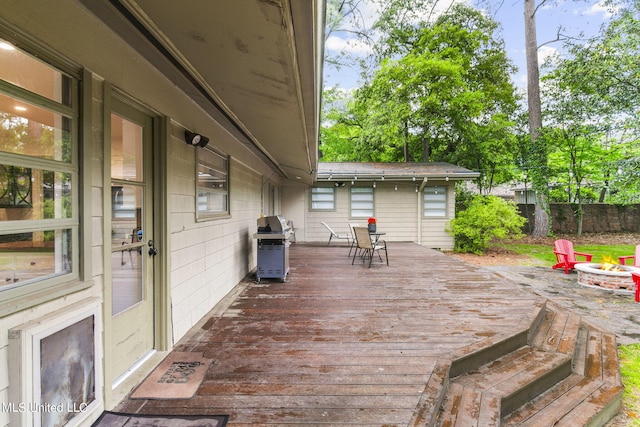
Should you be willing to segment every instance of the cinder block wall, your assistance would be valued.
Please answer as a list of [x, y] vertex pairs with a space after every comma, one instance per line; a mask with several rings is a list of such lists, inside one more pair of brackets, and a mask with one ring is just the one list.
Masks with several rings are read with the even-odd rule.
[[[590, 204], [583, 206], [583, 233], [620, 233], [627, 232], [636, 233], [640, 232], [640, 204], [628, 205]], [[578, 226], [577, 218], [575, 212], [577, 205], [569, 204], [550, 204], [552, 219], [552, 228], [554, 233], [563, 234], [576, 233]], [[525, 233], [535, 226], [534, 204], [518, 204], [521, 215], [529, 219], [529, 224], [525, 226]]]

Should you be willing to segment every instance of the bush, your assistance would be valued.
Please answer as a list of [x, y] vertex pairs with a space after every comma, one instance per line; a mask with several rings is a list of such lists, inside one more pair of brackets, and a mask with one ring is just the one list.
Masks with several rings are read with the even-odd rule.
[[474, 196], [467, 209], [458, 213], [455, 219], [451, 221], [446, 230], [453, 235], [455, 240], [454, 247], [455, 252], [468, 252], [478, 254], [482, 254], [494, 239], [512, 239], [522, 237], [522, 228], [527, 220], [518, 213], [515, 203], [506, 201], [496, 196]]

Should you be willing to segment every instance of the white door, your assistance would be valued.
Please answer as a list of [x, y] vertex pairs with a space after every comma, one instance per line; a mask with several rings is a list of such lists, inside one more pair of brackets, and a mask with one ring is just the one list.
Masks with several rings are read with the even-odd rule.
[[155, 253], [152, 233], [153, 227], [152, 170], [151, 153], [153, 137], [153, 118], [117, 99], [113, 99], [110, 124], [111, 212], [111, 244], [110, 281], [107, 295], [111, 293], [111, 320], [109, 347], [106, 351], [109, 362], [112, 382], [121, 377], [154, 348], [154, 284], [153, 257]]

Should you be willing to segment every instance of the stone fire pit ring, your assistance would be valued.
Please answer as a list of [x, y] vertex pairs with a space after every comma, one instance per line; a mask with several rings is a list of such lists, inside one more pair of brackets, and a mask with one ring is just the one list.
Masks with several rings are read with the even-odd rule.
[[616, 267], [623, 271], [602, 270], [602, 264], [592, 263], [580, 263], [575, 265], [578, 275], [578, 284], [588, 287], [616, 292], [618, 293], [631, 294], [635, 292], [635, 285], [631, 276], [631, 271], [640, 272], [640, 269], [628, 266], [616, 265]]

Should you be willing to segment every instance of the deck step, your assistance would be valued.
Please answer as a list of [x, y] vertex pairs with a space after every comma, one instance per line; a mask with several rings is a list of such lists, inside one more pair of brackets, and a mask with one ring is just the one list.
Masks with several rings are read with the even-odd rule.
[[502, 426], [564, 426], [568, 427], [594, 425], [601, 426], [618, 413], [622, 391], [622, 385], [574, 374], [572, 375], [532, 401], [505, 417], [502, 422]]
[[[518, 332], [516, 338], [502, 340], [510, 345], [491, 345], [489, 350], [477, 348], [465, 353], [462, 362], [452, 361], [451, 377], [434, 426], [538, 426], [542, 425], [567, 426], [583, 425], [602, 426], [616, 414], [620, 406], [622, 387], [619, 371], [615, 336], [583, 321], [579, 316], [548, 304], [533, 323], [531, 330], [527, 332], [528, 342], [515, 348], [513, 344], [521, 341], [523, 331]], [[477, 360], [484, 360], [483, 364], [478, 366]], [[478, 352], [480, 357], [476, 358], [473, 352]], [[493, 360], [488, 360], [488, 355], [494, 356]]]
[[501, 399], [500, 412], [501, 417], [508, 414], [545, 391], [571, 374], [571, 357], [565, 354], [540, 351], [529, 346], [525, 346], [481, 367], [477, 371], [454, 378], [453, 382], [497, 396]]

